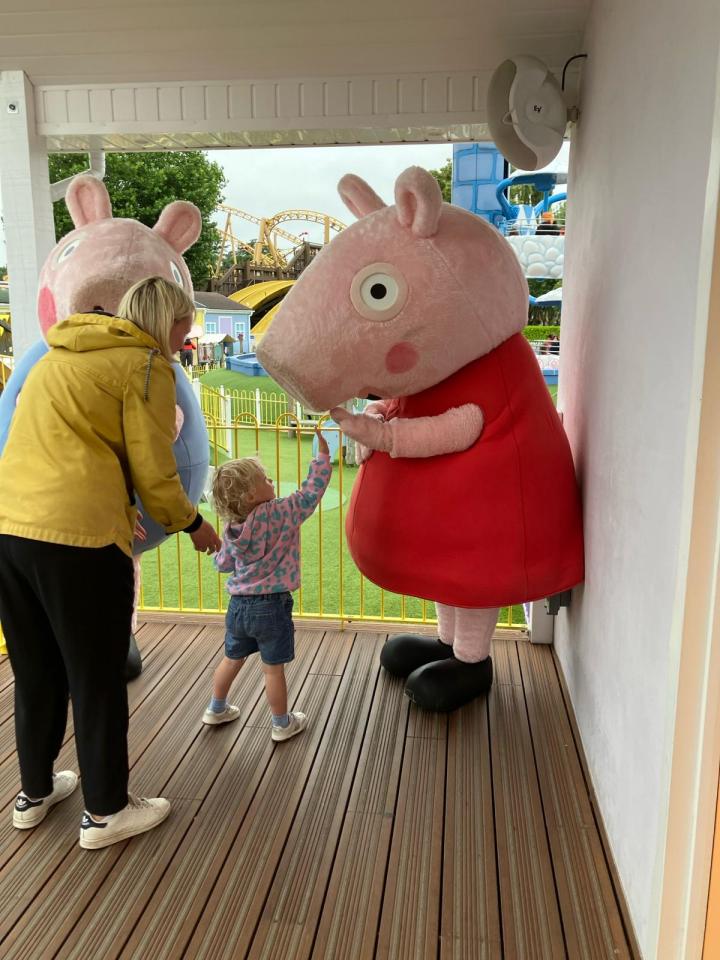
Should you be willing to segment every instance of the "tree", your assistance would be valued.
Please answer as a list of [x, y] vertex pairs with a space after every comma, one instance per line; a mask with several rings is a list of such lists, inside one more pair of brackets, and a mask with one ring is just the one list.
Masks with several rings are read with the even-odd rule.
[[429, 170], [429, 172], [437, 181], [441, 189], [442, 197], [445, 202], [451, 202], [452, 168], [452, 159], [448, 159], [444, 165], [438, 169]]
[[[135, 219], [150, 227], [154, 226], [163, 208], [174, 200], [188, 200], [198, 207], [202, 216], [202, 230], [200, 238], [184, 255], [196, 289], [204, 289], [211, 274], [220, 246], [220, 234], [211, 217], [220, 202], [226, 182], [222, 168], [200, 151], [185, 152], [109, 153], [106, 158], [106, 174], [104, 181], [110, 195], [114, 216]], [[49, 157], [50, 181], [55, 182], [87, 169], [87, 157], [83, 154], [54, 154]], [[55, 230], [57, 240], [74, 228], [65, 204], [59, 202], [54, 205]]]

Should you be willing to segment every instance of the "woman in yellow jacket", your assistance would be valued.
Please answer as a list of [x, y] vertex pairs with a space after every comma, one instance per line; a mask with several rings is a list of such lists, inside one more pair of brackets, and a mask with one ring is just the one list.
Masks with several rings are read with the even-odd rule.
[[76, 742], [86, 810], [81, 822], [80, 845], [90, 849], [102, 847], [150, 829], [167, 817], [171, 805], [164, 798], [140, 799], [128, 794], [128, 706], [124, 670], [128, 650], [133, 602], [132, 544], [136, 519], [133, 490], [137, 491], [148, 513], [170, 533], [187, 531], [198, 551], [213, 552], [221, 545], [215, 530], [189, 502], [178, 476], [172, 448], [175, 431], [175, 382], [171, 363], [189, 331], [194, 314], [193, 301], [177, 286], [156, 276], [132, 286], [118, 307], [119, 318], [98, 314], [73, 315], [48, 331], [49, 352], [31, 371], [22, 392], [0, 466], [0, 616], [15, 677], [15, 723], [22, 789], [16, 800], [12, 821], [20, 830], [37, 826], [51, 807], [74, 791], [78, 778], [72, 770], [52, 774], [66, 727], [68, 696], [72, 698]]

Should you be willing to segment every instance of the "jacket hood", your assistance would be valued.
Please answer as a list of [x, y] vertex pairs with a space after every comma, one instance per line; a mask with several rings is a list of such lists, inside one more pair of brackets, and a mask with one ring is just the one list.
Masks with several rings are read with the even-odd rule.
[[158, 343], [151, 337], [130, 321], [117, 317], [92, 313], [72, 315], [48, 329], [46, 337], [50, 347], [59, 347], [78, 353], [111, 348], [135, 346], [142, 349], [161, 352]]

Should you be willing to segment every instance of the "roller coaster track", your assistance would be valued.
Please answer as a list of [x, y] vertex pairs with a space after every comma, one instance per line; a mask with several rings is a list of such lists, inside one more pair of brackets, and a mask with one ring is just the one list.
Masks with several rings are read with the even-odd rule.
[[[251, 254], [253, 264], [261, 266], [273, 266], [286, 268], [288, 256], [304, 243], [302, 238], [283, 229], [278, 225], [284, 222], [307, 222], [324, 224], [324, 243], [329, 243], [331, 230], [338, 232], [345, 228], [345, 224], [333, 217], [316, 211], [304, 210], [285, 210], [269, 218], [262, 218], [226, 204], [220, 204], [218, 210], [226, 214], [225, 228], [222, 232], [222, 244], [213, 275], [217, 277], [222, 274], [222, 264], [228, 249], [232, 252], [233, 261], [237, 262], [236, 251], [239, 249]], [[234, 234], [232, 222], [233, 216], [258, 225], [258, 237], [253, 245], [240, 240]], [[293, 250], [280, 250], [276, 242], [277, 238], [281, 238], [292, 244]]]

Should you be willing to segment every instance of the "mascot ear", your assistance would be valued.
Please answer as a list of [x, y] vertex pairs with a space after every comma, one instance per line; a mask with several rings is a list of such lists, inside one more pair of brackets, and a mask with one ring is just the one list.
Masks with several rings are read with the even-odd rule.
[[91, 175], [83, 174], [74, 178], [68, 186], [66, 196], [66, 204], [75, 227], [79, 228], [95, 221], [112, 218], [112, 209], [107, 189], [102, 181]]
[[338, 184], [338, 191], [342, 200], [348, 208], [358, 219], [385, 207], [386, 205], [370, 186], [359, 177], [353, 174], [349, 174], [342, 177]]
[[199, 210], [194, 204], [184, 201], [174, 201], [164, 208], [153, 230], [165, 239], [177, 252], [182, 253], [195, 243], [200, 235], [202, 227], [202, 218]]
[[429, 172], [419, 167], [410, 167], [398, 177], [395, 187], [395, 196], [397, 216], [402, 226], [410, 229], [412, 233], [421, 238], [428, 238], [436, 234], [442, 207], [442, 195], [438, 183]]

